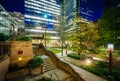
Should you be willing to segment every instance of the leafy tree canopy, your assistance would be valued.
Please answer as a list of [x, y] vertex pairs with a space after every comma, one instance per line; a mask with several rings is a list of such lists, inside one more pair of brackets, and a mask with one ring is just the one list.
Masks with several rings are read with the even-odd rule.
[[115, 7], [110, 9], [105, 10], [105, 11], [102, 18], [99, 20], [97, 24], [99, 32], [98, 32], [100, 37], [97, 41], [96, 43], [98, 46], [103, 45], [107, 45], [109, 43], [113, 43], [117, 49], [118, 48], [120, 47], [120, 42], [119, 44], [120, 38], [120, 7]]

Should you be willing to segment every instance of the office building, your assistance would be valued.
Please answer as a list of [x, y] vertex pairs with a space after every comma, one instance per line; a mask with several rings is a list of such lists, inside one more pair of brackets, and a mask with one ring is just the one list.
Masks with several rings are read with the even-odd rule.
[[80, 3], [80, 0], [65, 0], [65, 11], [66, 15], [65, 13], [66, 19], [65, 17], [66, 21], [66, 25], [65, 30], [68, 31], [72, 30], [72, 32], [75, 27], [76, 23], [74, 23], [74, 18], [75, 18], [78, 13], [79, 15], [79, 9], [80, 5], [79, 7]]
[[9, 13], [15, 21], [21, 25], [20, 29], [21, 28], [24, 28], [24, 15], [22, 13], [18, 12], [9, 12]]
[[[47, 46], [49, 46], [54, 45], [58, 43], [59, 39], [58, 31], [60, 27], [60, 6], [61, 5], [57, 4], [56, 0], [25, 0], [25, 28], [26, 34], [29, 34], [31, 36], [45, 36], [45, 31], [46, 33], [46, 40], [50, 39], [49, 40], [52, 42], [49, 44], [48, 45], [48, 40], [47, 42]], [[44, 42], [43, 40], [42, 42]]]
[[17, 30], [20, 26], [11, 16], [2, 6], [1, 4], [0, 7], [0, 33], [3, 33], [7, 35], [13, 35], [17, 34]]

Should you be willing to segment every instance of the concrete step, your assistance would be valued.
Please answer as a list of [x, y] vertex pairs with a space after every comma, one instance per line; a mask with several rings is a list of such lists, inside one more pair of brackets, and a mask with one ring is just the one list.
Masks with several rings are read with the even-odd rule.
[[46, 72], [50, 70], [55, 69], [55, 67], [51, 67], [49, 68], [43, 68], [43, 72]]
[[65, 80], [66, 81], [75, 81], [73, 77], [70, 77]]
[[[45, 72], [44, 76], [51, 78], [53, 81], [66, 81], [67, 80], [67, 81], [72, 81], [72, 79], [71, 76], [65, 72], [59, 69], [55, 69]], [[71, 79], [68, 79], [68, 78], [71, 78]], [[68, 80], [67, 79], [68, 79]]]
[[56, 68], [55, 64], [53, 62], [50, 58], [45, 58], [43, 62], [43, 72], [47, 72], [48, 71]]

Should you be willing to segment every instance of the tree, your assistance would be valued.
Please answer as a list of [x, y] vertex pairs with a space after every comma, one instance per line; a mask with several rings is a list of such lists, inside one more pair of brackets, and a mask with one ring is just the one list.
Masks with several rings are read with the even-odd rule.
[[120, 38], [120, 30], [119, 32], [120, 28], [120, 14], [119, 16], [120, 12], [120, 6], [117, 6], [119, 7], [115, 7], [110, 9], [105, 10], [105, 11], [102, 17], [98, 22], [97, 24], [99, 32], [98, 33], [100, 37], [96, 42], [96, 45], [99, 46], [104, 45], [105, 46], [109, 43], [113, 43], [115, 46], [115, 48], [120, 49], [120, 42], [119, 44]]
[[71, 41], [74, 48], [76, 48], [76, 49], [78, 52], [78, 54], [81, 54], [83, 50], [87, 50], [91, 49], [95, 47], [94, 45], [94, 41], [98, 39], [97, 30], [93, 23], [89, 23], [84, 21], [84, 22], [79, 18], [81, 17], [76, 17], [74, 20], [76, 24], [76, 28], [75, 26], [76, 29], [73, 31], [69, 33], [69, 37], [68, 37], [70, 41]]

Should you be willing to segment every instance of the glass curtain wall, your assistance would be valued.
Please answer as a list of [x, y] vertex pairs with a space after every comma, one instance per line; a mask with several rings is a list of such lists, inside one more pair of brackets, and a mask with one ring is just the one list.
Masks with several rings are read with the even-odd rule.
[[3, 33], [7, 35], [13, 34], [17, 32], [18, 25], [12, 18], [9, 14], [2, 6], [1, 4], [0, 7], [0, 33]]
[[42, 34], [44, 34], [45, 30], [46, 27], [46, 33], [49, 34], [49, 39], [54, 40], [59, 40], [58, 29], [59, 31], [60, 23], [60, 6], [61, 5], [57, 4], [56, 0], [25, 0], [25, 24], [26, 32], [28, 32], [33, 31], [30, 33], [34, 33], [32, 32], [39, 34], [37, 33]]

